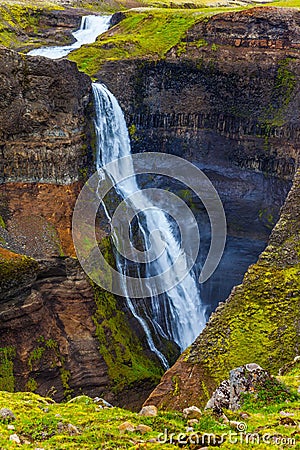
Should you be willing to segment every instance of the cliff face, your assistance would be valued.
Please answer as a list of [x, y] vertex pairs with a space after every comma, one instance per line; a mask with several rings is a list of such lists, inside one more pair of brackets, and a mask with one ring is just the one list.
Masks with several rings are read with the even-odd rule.
[[[297, 142], [299, 135], [299, 121], [295, 113], [299, 100], [299, 93], [296, 87], [299, 76], [299, 57], [296, 48], [299, 12], [291, 10], [271, 8], [256, 8], [251, 10], [235, 13], [221, 14], [200, 22], [189, 30], [185, 39], [171, 49], [165, 61], [113, 61], [105, 63], [98, 75], [113, 91], [121, 103], [132, 131], [134, 148], [137, 152], [153, 149], [179, 154], [189, 159], [208, 165], [216, 160], [223, 166], [236, 166], [264, 172], [292, 180], [297, 156]], [[115, 71], [115, 77], [110, 78], [111, 71]]]
[[[222, 14], [201, 21], [189, 29], [184, 39], [168, 53], [166, 59], [157, 61], [138, 60], [111, 61], [104, 63], [98, 74], [99, 79], [105, 82], [119, 100], [124, 111], [131, 135], [133, 152], [158, 151], [175, 154], [190, 160], [206, 172], [218, 191], [224, 205], [228, 224], [228, 235], [227, 246], [219, 268], [212, 277], [202, 288], [202, 296], [209, 312], [228, 296], [233, 286], [240, 283], [248, 266], [256, 261], [259, 254], [265, 246], [270, 232], [279, 217], [279, 211], [290, 188], [298, 158], [299, 142], [299, 118], [297, 113], [299, 102], [299, 57], [296, 43], [298, 34], [299, 12], [285, 9], [267, 8], [257, 8], [242, 12]], [[204, 226], [201, 237], [204, 259], [209, 243], [209, 230]], [[198, 223], [204, 223], [198, 203], [197, 206]]]
[[223, 379], [227, 379], [229, 369], [254, 361], [275, 375], [281, 366], [299, 354], [299, 333], [300, 263], [299, 254], [300, 244], [299, 240], [300, 222], [300, 174], [298, 170], [291, 190], [281, 213], [280, 219], [272, 232], [268, 245], [256, 264], [250, 267], [245, 276], [242, 284], [234, 289], [226, 302], [220, 305], [212, 316], [203, 332], [192, 345], [184, 352], [176, 363], [163, 377], [160, 383], [150, 396], [146, 403], [174, 409], [193, 404], [202, 406], [208, 401], [208, 396]]
[[[95, 290], [83, 273], [77, 260], [69, 258], [56, 258], [37, 261], [0, 249], [1, 296], [0, 313], [1, 320], [0, 335], [1, 346], [0, 385], [1, 390], [30, 390], [50, 396], [59, 401], [70, 396], [82, 394], [93, 396], [101, 396], [117, 405], [133, 408], [139, 408], [142, 400], [153, 386], [160, 372], [147, 356], [138, 340], [136, 335], [131, 329], [125, 313], [121, 311], [113, 297], [108, 297], [99, 289], [95, 295]], [[121, 341], [109, 327], [113, 320], [123, 336]], [[129, 374], [124, 372], [124, 366], [127, 371], [131, 369], [135, 373]], [[116, 365], [120, 378], [116, 376]], [[129, 377], [133, 384], [128, 381]]]
[[87, 135], [88, 129], [87, 110], [90, 100], [91, 83], [88, 77], [78, 72], [75, 65], [66, 60], [60, 61], [50, 61], [44, 58], [24, 57], [3, 47], [0, 50], [0, 73], [1, 79], [0, 112], [0, 182], [15, 181], [28, 181], [51, 182], [63, 184], [78, 180], [81, 172], [87, 165], [88, 143]]
[[59, 400], [82, 393], [94, 396], [101, 395], [116, 405], [138, 408], [145, 397], [157, 383], [161, 374], [160, 365], [147, 349], [142, 332], [126, 309], [122, 301], [92, 285], [77, 262], [71, 236], [72, 215], [75, 202], [82, 185], [81, 179], [85, 178], [92, 167], [91, 137], [93, 132], [92, 123], [91, 82], [87, 76], [78, 72], [75, 64], [65, 60], [55, 61], [37, 57], [26, 57], [1, 47], [0, 52], [0, 178], [0, 358], [0, 390], [32, 390]]
[[[97, 75], [113, 90], [125, 110], [134, 150], [138, 152], [149, 150], [164, 151], [183, 156], [204, 169], [218, 190], [224, 204], [228, 222], [228, 241], [221, 267], [202, 289], [203, 300], [215, 305], [227, 297], [229, 285], [241, 283], [245, 265], [255, 262], [255, 254], [251, 262], [251, 250], [258, 240], [265, 243], [287, 193], [298, 163], [299, 147], [299, 80], [300, 70], [298, 50], [300, 16], [298, 11], [267, 8], [259, 8], [248, 11], [218, 15], [193, 26], [182, 41], [171, 50], [164, 61], [140, 61], [106, 62]], [[268, 246], [257, 263], [248, 270], [242, 285], [234, 289], [225, 305], [219, 307], [198, 339], [165, 375], [146, 403], [166, 408], [180, 408], [193, 404], [203, 406], [211, 393], [221, 380], [227, 379], [229, 369], [254, 361], [273, 373], [298, 353], [299, 339], [299, 241], [299, 178], [298, 174]], [[109, 75], [113, 69], [115, 74], [112, 80]], [[264, 247], [256, 248], [258, 254]]]

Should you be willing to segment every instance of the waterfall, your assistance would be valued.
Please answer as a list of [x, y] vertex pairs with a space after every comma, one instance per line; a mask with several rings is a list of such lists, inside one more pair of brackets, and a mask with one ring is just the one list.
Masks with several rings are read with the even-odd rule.
[[77, 40], [73, 44], [65, 46], [42, 47], [31, 51], [28, 54], [32, 56], [42, 56], [47, 57], [51, 59], [57, 59], [62, 58], [66, 56], [72, 51], [79, 48], [83, 45], [88, 44], [95, 42], [96, 38], [101, 34], [108, 30], [110, 22], [111, 16], [103, 16], [87, 15], [89, 16], [82, 16], [80, 29], [72, 33], [73, 37]]
[[[185, 267], [186, 256], [181, 248], [179, 239], [168, 215], [154, 205], [138, 186], [138, 182], [135, 176], [125, 179], [128, 169], [128, 160], [124, 167], [121, 159], [112, 171], [105, 170], [105, 165], [120, 158], [131, 155], [130, 141], [123, 113], [116, 99], [103, 84], [93, 83], [93, 91], [95, 102], [95, 125], [97, 140], [97, 152], [96, 159], [97, 169], [102, 176], [108, 176], [114, 183], [117, 194], [136, 211], [143, 211], [137, 217], [137, 225], [139, 234], [143, 241], [144, 250], [149, 250], [150, 235], [159, 228], [162, 241], [164, 242], [164, 250], [161, 254], [154, 240], [150, 241], [159, 256], [154, 260], [146, 260], [143, 270], [144, 277], [149, 278], [165, 272], [174, 262], [180, 256]], [[202, 330], [205, 324], [205, 310], [201, 303], [200, 293], [194, 273], [189, 272], [178, 285], [182, 273], [176, 268], [169, 276], [174, 278], [173, 288], [162, 295], [157, 295], [153, 291], [148, 301], [129, 298], [125, 280], [122, 287], [128, 308], [144, 329], [148, 342], [149, 347], [160, 359], [165, 367], [167, 367], [167, 361], [164, 355], [159, 351], [154, 343], [154, 332], [173, 341], [183, 350], [192, 343]], [[119, 272], [127, 276], [132, 267], [124, 257], [116, 252], [116, 264]], [[114, 242], [118, 239], [116, 230], [112, 230], [112, 235]], [[133, 238], [134, 232], [130, 223], [129, 235]], [[106, 215], [111, 223], [110, 212], [105, 207]], [[138, 264], [135, 271], [139, 274]]]

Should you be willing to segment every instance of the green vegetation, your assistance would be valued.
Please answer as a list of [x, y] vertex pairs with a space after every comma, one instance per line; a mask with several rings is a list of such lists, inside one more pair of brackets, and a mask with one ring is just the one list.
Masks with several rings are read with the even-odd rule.
[[22, 46], [29, 45], [37, 41], [27, 35], [38, 31], [40, 15], [42, 10], [59, 9], [63, 9], [63, 8], [54, 3], [46, 2], [37, 2], [31, 3], [23, 0], [19, 2], [5, 2], [0, 4], [0, 44], [12, 48], [18, 48], [22, 43]]
[[[185, 36], [188, 29], [198, 22], [202, 20], [205, 15], [210, 15], [216, 12], [221, 12], [217, 8], [208, 10], [158, 9], [153, 8], [143, 11], [130, 11], [126, 12], [126, 18], [110, 30], [97, 39], [96, 44], [91, 44], [73, 52], [69, 55], [69, 59], [75, 61], [78, 65], [79, 69], [90, 75], [94, 75], [100, 68], [104, 61], [121, 59], [150, 57], [152, 59], [156, 59], [163, 58], [170, 49], [182, 41]], [[206, 45], [202, 39], [199, 45]]]
[[279, 63], [276, 75], [270, 104], [262, 114], [260, 119], [264, 126], [265, 134], [264, 132], [265, 142], [265, 146], [268, 147], [268, 141], [272, 128], [281, 126], [285, 123], [286, 117], [286, 111], [290, 102], [292, 99], [293, 93], [296, 86], [296, 78], [293, 72], [293, 66], [296, 62], [291, 58], [286, 58]]
[[[99, 351], [104, 358], [107, 365], [112, 386], [117, 392], [136, 382], [144, 380], [151, 380], [154, 386], [158, 382], [162, 374], [162, 372], [157, 363], [145, 357], [145, 352], [138, 338], [132, 330], [125, 314], [118, 304], [115, 296], [96, 285], [94, 287], [97, 310], [93, 319], [96, 326], [96, 332], [99, 342]], [[103, 255], [113, 267], [114, 261], [110, 241], [108, 237], [101, 240], [101, 250]]]
[[5, 230], [6, 227], [5, 222], [2, 216], [0, 214], [0, 227], [4, 228]]
[[[279, 222], [275, 227], [277, 240], [269, 244], [257, 263], [249, 268], [244, 278], [242, 285], [236, 287], [229, 300], [219, 308], [212, 316], [207, 326], [198, 339], [197, 345], [185, 352], [185, 360], [192, 364], [198, 364], [203, 371], [203, 380], [210, 393], [220, 381], [226, 378], [226, 374], [230, 368], [254, 362], [274, 374], [278, 373], [279, 368], [284, 364], [292, 360], [297, 355], [299, 339], [298, 323], [300, 319], [299, 304], [300, 280], [300, 254], [299, 225], [298, 215], [300, 182], [298, 173]], [[202, 391], [202, 404], [207, 399]]]
[[60, 375], [63, 387], [64, 387], [64, 394], [65, 398], [70, 398], [72, 391], [69, 386], [70, 371], [65, 368], [65, 357], [60, 353], [58, 343], [53, 339], [45, 339], [44, 336], [41, 336], [36, 340], [34, 349], [31, 352], [27, 361], [28, 367], [31, 373], [26, 385], [26, 388], [30, 391], [34, 392], [38, 387], [37, 383], [34, 378], [35, 374], [39, 372], [39, 369], [43, 362], [43, 360], [49, 362], [51, 367], [59, 366]]
[[[212, 432], [219, 441], [220, 448], [232, 450], [254, 448], [271, 450], [280, 448], [271, 437], [276, 437], [287, 440], [296, 449], [300, 448], [299, 435], [296, 427], [300, 419], [300, 408], [299, 395], [291, 388], [278, 383], [274, 380], [263, 386], [255, 394], [245, 394], [241, 411], [224, 410], [229, 421], [224, 422], [224, 417], [215, 416], [210, 410], [204, 411], [198, 423], [193, 424], [193, 430], [187, 431], [188, 422], [180, 412], [160, 411], [156, 417], [146, 417], [118, 408], [101, 408], [88, 396], [80, 396], [66, 403], [57, 404], [50, 399], [41, 397], [32, 393], [16, 393], [0, 392], [0, 408], [9, 407], [17, 418], [10, 423], [14, 428], [8, 427], [8, 420], [0, 420], [0, 447], [6, 449], [17, 448], [17, 445], [9, 440], [10, 435], [17, 434], [24, 449], [40, 448], [61, 450], [78, 448], [91, 449], [101, 448], [112, 449], [171, 449], [182, 447], [179, 440], [187, 439], [188, 444], [183, 448], [196, 448], [189, 445], [189, 439], [197, 439], [201, 446], [213, 443], [213, 437], [208, 437]], [[125, 422], [131, 422], [135, 431], [121, 431], [119, 427]], [[245, 438], [253, 435], [262, 442], [252, 447]], [[236, 422], [242, 422], [246, 430], [243, 434], [236, 427]], [[144, 433], [136, 429], [140, 424], [149, 427]], [[264, 443], [263, 436], [270, 436], [270, 443]], [[172, 433], [174, 445], [170, 445], [169, 440]], [[294, 376], [289, 373], [290, 381]], [[238, 437], [238, 443], [233, 439]]]
[[4, 390], [12, 392], [14, 391], [14, 384], [13, 361], [16, 353], [14, 347], [6, 347], [4, 348], [0, 348], [0, 390]]
[[37, 269], [38, 263], [33, 259], [26, 256], [17, 254], [0, 247], [0, 270], [1, 288], [5, 289], [7, 282], [9, 285], [13, 285], [23, 281], [25, 275], [27, 277]]

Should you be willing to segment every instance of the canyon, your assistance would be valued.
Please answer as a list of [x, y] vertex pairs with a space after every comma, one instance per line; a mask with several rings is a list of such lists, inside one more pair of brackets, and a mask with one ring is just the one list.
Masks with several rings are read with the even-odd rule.
[[[298, 347], [298, 316], [290, 318], [299, 298], [298, 219], [299, 175], [294, 178], [298, 165], [299, 143], [299, 82], [298, 27], [300, 16], [298, 11], [264, 7], [245, 11], [220, 14], [199, 22], [190, 28], [183, 39], [158, 61], [147, 58], [105, 61], [93, 75], [108, 86], [122, 106], [130, 133], [133, 152], [157, 151], [175, 154], [193, 162], [209, 176], [223, 201], [228, 223], [228, 242], [221, 265], [212, 278], [201, 287], [202, 298], [207, 308], [207, 318], [217, 308], [203, 332], [167, 373], [146, 402], [163, 407], [180, 408], [192, 402], [200, 406], [232, 367], [255, 361], [275, 373], [281, 365], [296, 356]], [[126, 308], [124, 301], [98, 289], [89, 282], [76, 261], [71, 236], [71, 217], [76, 198], [84, 181], [94, 168], [93, 104], [90, 78], [77, 70], [75, 63], [65, 60], [55, 61], [23, 55], [1, 47], [0, 138], [0, 197], [1, 281], [0, 285], [1, 343], [2, 360], [0, 382], [22, 390], [30, 388], [41, 394], [52, 394], [56, 400], [81, 393], [100, 395], [118, 405], [137, 408], [158, 382], [162, 372], [160, 363], [148, 349], [142, 329]], [[198, 263], [203, 263], [209, 247], [210, 233], [203, 205], [193, 196], [186, 199], [202, 226], [203, 245]], [[169, 353], [169, 362], [174, 363], [178, 353], [169, 342], [162, 342]], [[184, 198], [185, 187], [170, 181], [170, 186]], [[111, 247], [104, 238], [105, 251], [111, 254]], [[155, 186], [165, 186], [166, 180], [157, 180]], [[270, 232], [280, 216], [279, 221], [269, 238]], [[268, 241], [268, 246], [256, 262]]]

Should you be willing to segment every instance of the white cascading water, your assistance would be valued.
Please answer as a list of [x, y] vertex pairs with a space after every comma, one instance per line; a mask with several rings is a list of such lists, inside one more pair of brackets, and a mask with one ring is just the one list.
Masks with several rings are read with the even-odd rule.
[[80, 29], [72, 33], [72, 34], [76, 40], [73, 44], [66, 46], [41, 47], [41, 48], [32, 50], [28, 54], [32, 56], [42, 56], [47, 57], [51, 59], [58, 59], [67, 56], [70, 52], [79, 48], [83, 45], [88, 44], [95, 42], [97, 37], [101, 34], [108, 30], [110, 22], [111, 16], [100, 16], [90, 15], [88, 16], [83, 16], [81, 20], [81, 24]]
[[[122, 287], [128, 307], [133, 315], [138, 321], [144, 330], [150, 350], [156, 354], [166, 369], [169, 365], [166, 358], [157, 348], [153, 339], [153, 333], [175, 341], [182, 351], [195, 340], [205, 325], [205, 311], [201, 304], [201, 300], [194, 275], [190, 273], [178, 284], [181, 274], [174, 271], [173, 275], [175, 287], [164, 294], [159, 296], [152, 292], [148, 303], [130, 298], [127, 293], [127, 287], [125, 283]], [[93, 89], [96, 113], [95, 122], [98, 148], [97, 155], [97, 170], [103, 172], [102, 167], [110, 162], [131, 154], [130, 141], [123, 113], [117, 101], [104, 85], [93, 83]], [[153, 230], [157, 229], [158, 223], [163, 236], [165, 251], [157, 260], [145, 264], [146, 268], [144, 275], [149, 278], [154, 275], [162, 273], [173, 264], [175, 260], [182, 251], [179, 242], [174, 233], [169, 219], [163, 211], [153, 208], [154, 206], [139, 188], [135, 177], [131, 177], [117, 186], [117, 192], [124, 200], [133, 193], [140, 192], [131, 203], [131, 207], [137, 211], [143, 211], [143, 221], [138, 220], [139, 230], [144, 242], [144, 248], [148, 248], [148, 239]], [[80, 29], [73, 33], [76, 40], [74, 44], [68, 46], [54, 47], [44, 47], [28, 52], [32, 56], [44, 56], [54, 60], [67, 56], [71, 51], [79, 48], [85, 44], [93, 43], [99, 35], [105, 32], [109, 27], [111, 16], [83, 16]], [[128, 174], [128, 160], [126, 166], [122, 168], [122, 161], [118, 166], [117, 172], [107, 174], [113, 182], [124, 178], [122, 174]], [[119, 272], [126, 275], [129, 270], [126, 259], [120, 257], [116, 254], [116, 263]], [[104, 204], [105, 213], [110, 221], [109, 213]], [[130, 230], [131, 236], [134, 230]]]
[[[143, 311], [143, 318], [140, 312], [140, 300], [130, 299], [127, 293], [126, 282], [122, 286], [128, 307], [144, 329], [150, 349], [157, 354], [164, 366], [168, 366], [167, 360], [155, 346], [151, 333], [151, 329], [159, 334], [172, 340], [183, 350], [192, 343], [202, 330], [205, 324], [205, 310], [201, 303], [200, 294], [194, 274], [189, 272], [181, 283], [177, 284], [180, 274], [175, 269], [172, 274], [174, 278], [173, 288], [164, 294], [163, 298], [152, 293], [147, 310]], [[139, 188], [136, 177], [130, 177], [118, 184], [118, 180], [124, 180], [128, 171], [128, 160], [125, 167], [122, 166], [122, 159], [113, 172], [105, 173], [116, 185], [116, 192], [127, 202], [130, 195], [130, 206], [136, 211], [143, 211], [143, 220], [137, 220], [140, 233], [144, 241], [144, 248], [148, 249], [148, 239], [151, 233], [159, 227], [165, 246], [164, 252], [154, 261], [146, 262], [145, 276], [150, 277], [165, 272], [169, 267], [174, 265], [175, 260], [182, 251], [178, 238], [167, 215], [161, 210], [157, 209]], [[93, 90], [96, 110], [95, 125], [97, 140], [97, 169], [103, 177], [103, 167], [114, 160], [131, 155], [130, 141], [123, 113], [115, 97], [105, 86], [99, 83], [93, 83]], [[124, 275], [128, 275], [129, 268], [126, 259], [116, 254], [116, 262], [118, 271]], [[105, 207], [105, 211], [110, 221], [109, 213]], [[139, 192], [136, 197], [131, 194]], [[130, 236], [134, 232], [130, 228]]]

